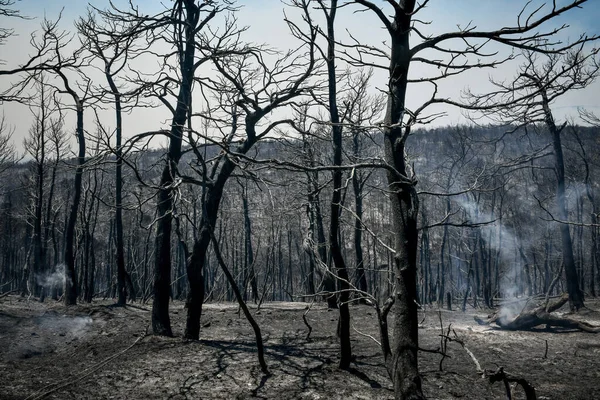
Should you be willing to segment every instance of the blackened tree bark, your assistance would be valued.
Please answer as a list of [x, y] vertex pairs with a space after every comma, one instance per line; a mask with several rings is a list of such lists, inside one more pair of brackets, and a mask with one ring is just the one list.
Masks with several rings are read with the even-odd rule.
[[[309, 262], [309, 272], [307, 277], [308, 289], [308, 295], [314, 295], [316, 291], [315, 282], [316, 272], [315, 253], [313, 244], [315, 243], [315, 231], [316, 227], [315, 220], [315, 214], [314, 210], [315, 198], [313, 181], [317, 172], [306, 172], [307, 182], [308, 204], [307, 202], [306, 211], [308, 222], [308, 229], [307, 236], [303, 242], [303, 247], [305, 252], [308, 256]], [[302, 127], [303, 132], [302, 136], [303, 150], [303, 154], [308, 160], [309, 166], [314, 161], [312, 155], [312, 149], [307, 137], [305, 127]]]
[[[552, 137], [552, 143], [554, 154], [556, 180], [556, 201], [559, 220], [564, 222], [568, 221], [568, 214], [566, 202], [564, 160], [561, 141], [561, 133], [565, 126], [557, 127], [554, 121], [553, 115], [550, 109], [547, 93], [542, 83], [537, 81], [540, 92], [545, 121], [547, 127]], [[573, 244], [569, 229], [569, 225], [565, 223], [560, 223], [559, 227], [561, 235], [561, 239], [563, 260], [569, 298], [569, 304], [572, 311], [577, 311], [584, 306], [584, 296], [583, 292], [579, 286], [578, 278], [573, 251]]]
[[[158, 221], [156, 225], [154, 283], [154, 298], [152, 310], [152, 325], [154, 334], [172, 336], [169, 312], [169, 303], [171, 279], [171, 234], [172, 228], [173, 190], [172, 186], [181, 154], [183, 132], [188, 116], [188, 109], [191, 103], [191, 96], [194, 71], [194, 59], [196, 48], [194, 40], [196, 27], [199, 21], [200, 9], [193, 1], [179, 1], [176, 5], [177, 14], [185, 20], [185, 27], [179, 39], [183, 48], [180, 63], [181, 81], [175, 110], [174, 110], [166, 162], [161, 175], [157, 204]], [[214, 16], [214, 11], [209, 14], [210, 17]]]
[[[115, 219], [116, 241], [117, 280], [118, 305], [125, 305], [127, 300], [126, 279], [127, 274], [125, 266], [123, 230], [122, 205], [122, 188], [123, 184], [122, 171], [123, 162], [122, 157], [122, 115], [121, 96], [115, 83], [108, 64], [105, 70], [105, 75], [115, 98], [116, 136], [116, 161], [115, 184]], [[135, 292], [131, 292], [130, 297], [135, 301]]]
[[[363, 161], [369, 159], [368, 150], [363, 144], [372, 132], [372, 126], [380, 121], [385, 104], [384, 95], [369, 95], [369, 86], [373, 71], [369, 70], [365, 73], [361, 72], [353, 76], [349, 76], [345, 89], [346, 94], [342, 100], [344, 107], [342, 114], [344, 124], [350, 132], [352, 140], [352, 150], [350, 159], [354, 163], [359, 164]], [[351, 171], [351, 176], [355, 207], [354, 214], [354, 246], [356, 274], [355, 279], [355, 286], [361, 292], [357, 301], [366, 303], [366, 295], [368, 288], [363, 248], [363, 214], [364, 188], [373, 170], [366, 170], [362, 168], [356, 168]]]
[[[364, 65], [366, 56], [371, 66], [384, 59], [388, 64], [387, 108], [382, 129], [384, 138], [384, 161], [395, 170], [387, 170], [388, 189], [390, 193], [391, 216], [395, 233], [394, 267], [396, 286], [394, 310], [396, 314], [395, 327], [395, 340], [390, 367], [394, 382], [395, 395], [397, 399], [419, 399], [423, 397], [417, 363], [418, 335], [417, 329], [416, 282], [416, 258], [418, 239], [417, 223], [418, 211], [418, 199], [410, 169], [405, 158], [405, 145], [412, 126], [417, 123], [431, 121], [435, 114], [423, 117], [423, 111], [433, 104], [445, 103], [461, 107], [466, 105], [460, 102], [438, 97], [436, 81], [465, 72], [473, 68], [486, 68], [493, 67], [513, 58], [510, 54], [503, 59], [493, 52], [486, 56], [482, 50], [490, 41], [517, 48], [543, 52], [560, 52], [588, 39], [583, 37], [574, 43], [564, 45], [548, 40], [536, 41], [537, 37], [544, 40], [564, 28], [552, 29], [547, 33], [538, 30], [544, 23], [574, 8], [580, 7], [586, 0], [573, 1], [560, 8], [554, 6], [544, 13], [535, 8], [525, 19], [526, 9], [520, 12], [517, 26], [488, 31], [479, 31], [470, 27], [434, 36], [428, 36], [412, 26], [413, 18], [428, 2], [416, 6], [416, 0], [388, 1], [381, 7], [368, 0], [355, 0], [355, 3], [372, 11], [383, 24], [389, 36], [389, 51], [382, 51], [373, 46], [358, 48], [359, 56], [349, 56], [351, 62]], [[406, 92], [409, 82], [414, 84], [434, 82], [434, 89], [430, 99], [409, 113], [405, 106]], [[409, 80], [408, 73], [411, 62], [436, 66], [441, 73]], [[431, 57], [417, 57], [424, 50], [437, 51], [440, 56], [438, 61]], [[411, 33], [422, 41], [411, 48], [408, 37]], [[476, 58], [459, 65], [456, 60], [472, 55]], [[382, 10], [384, 6], [391, 9], [391, 18], [388, 10]]]
[[[446, 252], [448, 255], [448, 264], [450, 264], [450, 250], [446, 251], [448, 246], [449, 227], [446, 223], [443, 227], [442, 242], [440, 248], [440, 260], [437, 271], [438, 294], [437, 298], [438, 306], [443, 306], [446, 289]], [[453, 163], [448, 175], [447, 180], [446, 189], [449, 190], [452, 178], [452, 174], [455, 164]], [[445, 200], [445, 211], [446, 215], [449, 215], [451, 208], [451, 201], [448, 196]]]
[[[197, 57], [197, 49], [203, 40], [203, 30], [218, 13], [227, 7], [222, 8], [214, 2], [201, 2], [197, 4], [192, 0], [176, 0], [172, 7], [151, 18], [140, 14], [137, 9], [124, 12], [113, 7], [113, 10], [100, 12], [103, 17], [122, 25], [123, 30], [113, 38], [125, 40], [137, 35], [141, 35], [149, 40], [148, 46], [161, 38], [173, 46], [176, 50], [178, 69], [176, 104], [172, 106], [163, 95], [157, 96], [172, 113], [172, 118], [165, 164], [161, 174], [157, 199], [157, 215], [155, 244], [154, 273], [152, 319], [153, 334], [172, 336], [172, 331], [169, 314], [169, 304], [171, 280], [171, 241], [174, 200], [175, 181], [178, 165], [182, 152], [182, 140], [185, 127], [189, 117], [192, 97], [191, 95], [195, 71], [209, 59], [205, 57]], [[145, 87], [153, 87], [152, 83], [145, 82]], [[147, 31], [151, 34], [144, 35]]]
[[[42, 33], [39, 37], [33, 36], [30, 42], [35, 50], [34, 54], [28, 61], [14, 69], [0, 71], [0, 75], [26, 74], [24, 78], [12, 86], [10, 90], [10, 99], [14, 100], [22, 97], [31, 80], [41, 71], [46, 71], [56, 76], [60, 87], [56, 87], [57, 93], [71, 98], [73, 103], [71, 107], [76, 111], [76, 136], [78, 144], [77, 162], [75, 168], [75, 174], [73, 196], [65, 230], [65, 264], [64, 301], [65, 305], [74, 305], [77, 301], [77, 277], [75, 269], [75, 259], [74, 250], [75, 232], [81, 195], [82, 177], [85, 159], [84, 104], [91, 98], [90, 91], [90, 79], [81, 74], [82, 60], [82, 48], [77, 48], [67, 58], [63, 52], [69, 40], [69, 34], [58, 30], [58, 21], [53, 22], [45, 19], [42, 23]], [[80, 80], [76, 82], [67, 76], [66, 71], [74, 72]], [[75, 87], [83, 93], [78, 93]]]
[[[73, 250], [75, 227], [81, 191], [81, 175], [85, 158], [85, 140], [83, 126], [83, 108], [89, 94], [89, 79], [81, 75], [81, 48], [77, 48], [68, 57], [64, 53], [64, 49], [69, 41], [68, 33], [58, 29], [58, 21], [51, 21], [44, 19], [41, 25], [42, 35], [32, 35], [30, 42], [34, 50], [34, 55], [21, 65], [12, 69], [0, 70], [0, 75], [22, 75], [20, 79], [13, 83], [7, 91], [3, 92], [2, 100], [28, 102], [32, 99], [26, 92], [32, 82], [36, 80], [42, 72], [47, 72], [56, 76], [58, 81], [54, 87], [57, 95], [61, 94], [72, 98], [77, 116], [76, 132], [79, 148], [77, 163], [75, 170], [75, 188], [71, 209], [65, 230], [65, 286], [64, 301], [66, 305], [75, 304], [77, 299], [75, 265]], [[42, 222], [42, 203], [43, 199], [39, 199], [36, 212], [36, 220], [41, 221], [35, 228], [34, 258], [38, 269], [45, 257], [41, 226]], [[81, 80], [75, 83], [67, 78], [65, 71], [74, 72]], [[11, 32], [0, 28], [0, 42], [7, 37], [2, 34]], [[19, 16], [18, 12], [5, 9], [6, 15]], [[75, 85], [84, 91], [82, 97], [74, 90]], [[37, 182], [38, 190], [43, 188], [43, 179]], [[67, 248], [70, 244], [71, 249]]]
[[[158, 98], [172, 114], [171, 126], [168, 135], [169, 141], [164, 167], [160, 176], [157, 200], [157, 214], [155, 242], [152, 320], [153, 333], [157, 335], [173, 336], [169, 314], [169, 303], [171, 288], [171, 242], [174, 205], [174, 198], [179, 183], [178, 166], [182, 153], [183, 138], [191, 117], [192, 95], [195, 73], [201, 66], [208, 62], [215, 53], [226, 52], [223, 48], [214, 49], [209, 43], [213, 39], [221, 45], [229, 42], [231, 31], [226, 29], [223, 38], [220, 31], [210, 31], [208, 26], [218, 14], [231, 10], [230, 2], [221, 3], [210, 1], [176, 0], [172, 6], [151, 17], [143, 14], [136, 7], [124, 12], [113, 5], [110, 11], [96, 11], [106, 19], [119, 25], [123, 30], [114, 34], [113, 38], [121, 41], [128, 40], [133, 36], [138, 36], [146, 40], [143, 47], [149, 47], [157, 43], [172, 45], [173, 51], [160, 59], [165, 63], [163, 72], [172, 68], [166, 64], [172, 62], [172, 57], [176, 57], [177, 68], [177, 76], [150, 82], [140, 81], [140, 91]], [[177, 104], [171, 105], [168, 98], [172, 94]], [[211, 49], [208, 54], [201, 51]]]
[[[187, 312], [185, 333], [183, 337], [194, 340], [198, 340], [200, 331], [200, 322], [205, 292], [204, 277], [204, 268], [206, 261], [206, 257], [210, 243], [212, 230], [216, 223], [220, 204], [222, 199], [224, 186], [236, 166], [234, 162], [226, 157], [222, 162], [222, 166], [217, 178], [204, 195], [204, 200], [202, 206], [202, 214], [198, 231], [198, 235], [194, 242], [191, 254], [187, 264], [187, 274], [189, 286], [189, 290], [186, 302]], [[239, 149], [244, 153], [248, 150]], [[254, 143], [247, 148], [249, 149]]]
[[249, 281], [252, 292], [252, 298], [255, 304], [258, 302], [258, 286], [255, 272], [254, 261], [254, 252], [252, 244], [252, 226], [250, 218], [250, 214], [247, 195], [247, 186], [242, 184], [242, 198], [244, 218], [244, 230], [245, 234], [244, 239], [244, 250], [245, 254], [244, 261], [244, 301], [247, 301], [247, 286]]
[[335, 294], [335, 281], [329, 269], [328, 262], [327, 241], [325, 235], [325, 231], [319, 191], [319, 174], [315, 171], [307, 172], [309, 183], [309, 192], [308, 196], [309, 208], [309, 216], [311, 227], [311, 234], [317, 251], [310, 249], [312, 263], [316, 264], [317, 270], [321, 272], [322, 278], [323, 290], [328, 308], [333, 309], [337, 308], [337, 302]]
[[[46, 212], [44, 226], [44, 242], [48, 247], [48, 243], [52, 243], [53, 255], [53, 261], [49, 261], [48, 250], [46, 253], [48, 259], [47, 264], [57, 267], [59, 263], [60, 252], [58, 248], [58, 242], [56, 233], [57, 219], [60, 208], [55, 208], [54, 201], [59, 163], [62, 162], [62, 155], [66, 150], [67, 143], [65, 133], [63, 130], [63, 122], [62, 118], [58, 118], [52, 121], [50, 132], [50, 142], [52, 143], [54, 154], [54, 159], [52, 163], [48, 192], [48, 196], [46, 202]], [[51, 285], [44, 288], [44, 294], [49, 294], [54, 300], [58, 300], [58, 285], [53, 281]]]
[[395, 302], [394, 341], [389, 366], [390, 374], [393, 379], [396, 399], [422, 399], [421, 379], [418, 371], [417, 350], [418, 352], [416, 265], [418, 241], [417, 221], [419, 203], [413, 180], [408, 178], [409, 170], [405, 157], [405, 143], [411, 128], [403, 126], [408, 75], [411, 56], [409, 44], [410, 23], [415, 6], [415, 0], [394, 2], [395, 14], [390, 22], [380, 8], [368, 1], [356, 0], [361, 4], [375, 11], [386, 27], [390, 36], [390, 57], [387, 107], [384, 119], [384, 159], [396, 172], [387, 171], [388, 190], [390, 191], [391, 217], [395, 234], [394, 242]]
[[[81, 222], [80, 224], [82, 233], [81, 240], [83, 247], [81, 264], [82, 268], [81, 276], [83, 281], [81, 283], [81, 293], [84, 301], [88, 303], [92, 302], [95, 291], [96, 261], [95, 236], [96, 229], [98, 225], [98, 220], [100, 209], [100, 197], [103, 190], [104, 182], [104, 171], [101, 169], [92, 169], [87, 175], [87, 183], [82, 205]], [[93, 156], [98, 156], [99, 152], [98, 146], [96, 146]]]
[[82, 178], [85, 161], [85, 151], [84, 112], [84, 104], [85, 98], [81, 98], [71, 87], [67, 78], [62, 71], [56, 70], [57, 74], [62, 78], [66, 91], [72, 98], [75, 104], [77, 118], [76, 133], [78, 144], [78, 152], [74, 183], [73, 198], [69, 214], [65, 235], [65, 266], [64, 301], [65, 305], [75, 305], [77, 301], [77, 276], [75, 268], [75, 252], [74, 248], [75, 230], [81, 196], [82, 184]]
[[[349, 369], [351, 360], [350, 321], [349, 303], [350, 289], [349, 276], [339, 241], [342, 194], [342, 177], [343, 171], [336, 168], [333, 172], [333, 191], [331, 203], [329, 238], [329, 245], [338, 280], [339, 298], [339, 315], [338, 332], [340, 339], [340, 368]], [[333, 166], [338, 167], [342, 165], [342, 128], [337, 103], [337, 83], [335, 59], [335, 33], [334, 26], [337, 9], [337, 0], [332, 0], [327, 8], [323, 1], [319, 1], [327, 22], [327, 49], [326, 62], [328, 74], [328, 102], [331, 125], [333, 153]]]
[[[288, 119], [272, 121], [258, 133], [257, 128], [265, 117], [271, 114], [273, 110], [287, 105], [296, 98], [306, 93], [309, 88], [307, 81], [311, 75], [315, 64], [314, 55], [314, 44], [316, 33], [309, 16], [307, 1], [301, 2], [305, 22], [309, 25], [309, 33], [299, 33], [299, 27], [288, 20], [292, 33], [306, 43], [306, 55], [302, 61], [292, 53], [280, 60], [274, 69], [269, 69], [264, 62], [260, 61], [255, 65], [252, 60], [261, 60], [260, 56], [255, 58], [257, 49], [244, 47], [232, 54], [223, 54], [213, 57], [213, 63], [224, 79], [223, 84], [214, 88], [224, 96], [223, 101], [232, 105], [229, 111], [230, 130], [226, 132], [220, 145], [223, 151], [212, 162], [211, 170], [203, 169], [201, 183], [204, 189], [202, 204], [202, 214], [192, 252], [187, 267], [189, 290], [186, 304], [188, 309], [184, 336], [195, 341], [199, 338], [201, 313], [204, 296], [204, 272], [207, 251], [216, 222], [225, 185], [240, 161], [256, 143], [280, 125], [290, 123]], [[243, 141], [237, 135], [239, 114], [244, 115], [244, 130]], [[195, 146], [195, 140], [190, 137], [194, 153], [201, 164], [205, 165], [204, 158]], [[227, 98], [227, 93], [234, 93], [233, 97]]]
[[[208, 248], [210, 244], [212, 231], [216, 223], [225, 185], [237, 166], [236, 158], [228, 152], [223, 152], [214, 163], [210, 177], [210, 184], [205, 184], [202, 205], [202, 213], [199, 225], [197, 238], [195, 239], [191, 255], [187, 265], [187, 270], [189, 289], [186, 305], [188, 309], [184, 336], [189, 339], [195, 340], [199, 339], [200, 325], [200, 320], [202, 313], [202, 304], [204, 300], [204, 270]], [[303, 75], [297, 85], [287, 93], [277, 98], [271, 103], [262, 107], [256, 103], [244, 106], [246, 114], [244, 123], [246, 138], [241, 144], [230, 150], [233, 154], [244, 155], [263, 137], [282, 121], [272, 124], [259, 134], [255, 131], [259, 121], [274, 109], [302, 93], [300, 85], [309, 75]], [[232, 111], [232, 133], [228, 136], [232, 139], [238, 127], [237, 120], [237, 111]], [[216, 65], [220, 72], [233, 82], [237, 79], [228, 73], [224, 66], [217, 62]], [[200, 157], [199, 152], [195, 154]]]

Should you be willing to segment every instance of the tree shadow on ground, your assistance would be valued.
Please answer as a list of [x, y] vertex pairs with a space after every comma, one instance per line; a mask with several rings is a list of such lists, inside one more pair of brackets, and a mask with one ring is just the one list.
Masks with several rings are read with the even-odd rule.
[[[265, 352], [271, 373], [263, 374], [258, 367], [258, 360], [252, 374], [256, 384], [250, 391], [253, 397], [260, 397], [268, 382], [274, 380], [280, 388], [281, 392], [287, 391], [287, 396], [298, 394], [308, 390], [320, 388], [325, 377], [332, 373], [348, 374], [359, 379], [374, 389], [384, 389], [383, 385], [364, 371], [380, 365], [376, 362], [377, 354], [357, 357], [354, 361], [356, 366], [345, 371], [338, 369], [335, 360], [337, 352], [337, 344], [323, 343], [313, 339], [311, 342], [301, 341], [278, 343], [266, 343]], [[214, 349], [216, 356], [216, 370], [210, 372], [214, 376], [227, 376], [235, 381], [235, 377], [227, 370], [232, 365], [228, 362], [238, 360], [241, 353], [252, 357], [256, 356], [255, 342], [250, 341], [236, 340], [232, 341], [224, 340], [200, 340], [198, 344]], [[310, 343], [310, 347], [305, 346]]]

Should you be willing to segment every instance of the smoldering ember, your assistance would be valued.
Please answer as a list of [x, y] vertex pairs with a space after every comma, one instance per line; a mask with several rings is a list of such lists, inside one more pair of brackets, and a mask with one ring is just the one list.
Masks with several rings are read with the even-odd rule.
[[402, 0], [268, 0], [208, 0], [55, 2], [0, 0], [0, 399], [600, 399], [600, 106], [600, 6], [587, 0], [509, 2]]

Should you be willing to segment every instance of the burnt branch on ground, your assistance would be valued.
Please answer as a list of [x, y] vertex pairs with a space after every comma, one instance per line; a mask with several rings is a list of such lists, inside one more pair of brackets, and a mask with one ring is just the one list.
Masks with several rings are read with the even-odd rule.
[[531, 330], [537, 326], [544, 325], [548, 328], [574, 329], [590, 333], [596, 333], [600, 332], [600, 326], [596, 326], [584, 321], [576, 320], [568, 317], [555, 315], [553, 312], [559, 309], [568, 302], [568, 295], [565, 294], [559, 299], [552, 303], [541, 305], [529, 311], [523, 311], [514, 318], [507, 318], [503, 314], [501, 309], [489, 317], [490, 318], [486, 321], [474, 316], [475, 321], [482, 325], [489, 325], [494, 324], [501, 329], [510, 330]]

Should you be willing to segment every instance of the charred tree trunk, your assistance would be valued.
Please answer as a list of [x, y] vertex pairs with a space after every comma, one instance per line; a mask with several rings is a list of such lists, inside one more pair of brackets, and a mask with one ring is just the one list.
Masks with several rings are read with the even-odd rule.
[[[172, 332], [169, 314], [169, 304], [171, 281], [171, 245], [173, 198], [171, 186], [174, 180], [181, 154], [183, 131], [188, 118], [188, 114], [191, 104], [191, 94], [194, 75], [196, 46], [195, 40], [196, 30], [199, 22], [200, 6], [190, 1], [184, 1], [183, 6], [185, 10], [185, 28], [179, 40], [183, 49], [180, 60], [181, 82], [171, 127], [169, 146], [166, 163], [161, 175], [157, 209], [158, 220], [156, 225], [154, 283], [154, 298], [152, 310], [152, 325], [154, 334], [172, 336]], [[214, 10], [210, 15], [214, 16]]]
[[391, 28], [391, 54], [388, 85], [389, 89], [386, 113], [384, 120], [384, 161], [393, 168], [394, 172], [387, 170], [388, 190], [390, 191], [391, 215], [395, 235], [394, 250], [394, 267], [396, 286], [394, 309], [395, 314], [394, 329], [394, 342], [392, 350], [392, 363], [395, 399], [422, 399], [421, 379], [418, 370], [418, 322], [416, 298], [417, 294], [416, 285], [418, 237], [417, 223], [419, 203], [414, 181], [409, 178], [409, 169], [405, 157], [405, 146], [411, 128], [402, 126], [405, 110], [405, 101], [410, 61], [409, 36], [412, 13], [415, 5], [415, 1], [402, 1]]
[[520, 75], [531, 81], [537, 88], [541, 97], [541, 105], [545, 123], [548, 130], [552, 137], [552, 143], [554, 155], [554, 170], [556, 177], [556, 200], [559, 228], [561, 236], [561, 241], [562, 253], [570, 307], [572, 311], [577, 311], [584, 306], [584, 296], [582, 291], [579, 286], [579, 281], [575, 262], [572, 239], [569, 231], [567, 206], [566, 204], [564, 159], [561, 140], [561, 134], [567, 123], [557, 128], [550, 106], [550, 102], [545, 84], [540, 78], [529, 73], [525, 72]]
[[392, 21], [387, 20], [381, 10], [371, 2], [360, 0], [356, 2], [376, 11], [385, 24], [390, 37], [390, 57], [387, 106], [384, 122], [383, 136], [384, 144], [384, 162], [394, 170], [386, 170], [391, 206], [391, 216], [394, 233], [394, 246], [393, 267], [396, 283], [394, 309], [395, 314], [394, 329], [394, 340], [390, 363], [387, 363], [394, 383], [394, 391], [396, 399], [423, 399], [417, 358], [418, 344], [417, 293], [416, 284], [418, 237], [417, 223], [419, 203], [414, 181], [409, 177], [410, 171], [405, 158], [405, 145], [411, 128], [403, 125], [409, 65], [411, 60], [409, 41], [412, 14], [415, 8], [415, 1], [411, 0], [402, 1], [396, 6]]
[[[47, 110], [42, 99], [41, 107], [42, 111], [38, 135], [39, 155], [36, 160], [35, 182], [34, 207], [33, 242], [34, 251], [33, 252], [33, 264], [30, 285], [34, 295], [39, 295], [42, 302], [44, 301], [44, 295], [39, 291], [45, 289], [38, 284], [37, 277], [45, 273], [44, 269], [45, 259], [44, 245], [42, 233], [42, 228], [43, 222], [42, 218], [43, 210], [45, 171], [46, 167], [45, 153], [46, 141], [45, 137], [46, 133], [46, 118], [45, 114]], [[43, 89], [40, 96], [44, 97]]]
[[[440, 262], [438, 266], [438, 273], [437, 280], [439, 293], [437, 297], [438, 306], [442, 307], [444, 303], [446, 290], [446, 275], [447, 273], [446, 256], [448, 260], [448, 267], [451, 268], [450, 261], [449, 236], [449, 227], [446, 223], [443, 227], [442, 243], [440, 250]], [[446, 183], [446, 190], [450, 191], [452, 180], [454, 176], [453, 172], [458, 162], [458, 159], [451, 164]], [[451, 202], [449, 197], [447, 197], [445, 203], [445, 211], [446, 215], [450, 215], [451, 209]]]
[[[118, 294], [117, 305], [125, 305], [127, 300], [127, 289], [126, 280], [128, 279], [125, 265], [123, 227], [122, 208], [122, 188], [123, 184], [122, 171], [123, 160], [122, 157], [122, 113], [121, 96], [115, 83], [112, 74], [108, 71], [105, 72], [106, 77], [114, 96], [116, 125], [116, 161], [115, 184], [115, 218], [116, 254], [117, 276], [117, 292]], [[135, 301], [135, 292], [130, 292], [130, 297]]]
[[[53, 260], [50, 262], [48, 251], [45, 252], [47, 260], [46, 263], [52, 266], [56, 270], [59, 262], [59, 256], [58, 243], [56, 235], [56, 222], [59, 212], [53, 210], [54, 196], [56, 184], [57, 171], [58, 165], [61, 160], [62, 132], [62, 121], [55, 121], [52, 126], [52, 139], [55, 149], [55, 159], [52, 168], [50, 180], [49, 192], [47, 200], [45, 221], [44, 228], [44, 241], [47, 249], [48, 243], [52, 242]], [[53, 281], [48, 287], [44, 289], [54, 300], [58, 299], [56, 283]]]
[[[198, 340], [200, 331], [200, 320], [202, 313], [202, 304], [204, 300], [204, 270], [206, 262], [206, 257], [211, 238], [211, 233], [215, 226], [217, 219], [219, 207], [223, 196], [223, 191], [227, 181], [236, 167], [236, 163], [226, 154], [222, 154], [220, 160], [216, 161], [221, 167], [214, 170], [216, 175], [211, 185], [205, 188], [205, 192], [203, 196], [202, 212], [198, 235], [195, 241], [190, 259], [187, 265], [187, 273], [189, 285], [189, 290], [186, 305], [188, 309], [184, 336], [189, 339]], [[259, 119], [256, 115], [250, 115], [245, 118], [247, 139], [236, 149], [236, 153], [245, 154], [256, 143], [256, 134], [254, 128]], [[234, 116], [233, 129], [237, 129], [236, 117]]]
[[[329, 240], [330, 250], [338, 278], [339, 296], [339, 320], [338, 331], [340, 339], [340, 368], [345, 369], [350, 368], [351, 356], [350, 327], [349, 298], [350, 293], [349, 276], [339, 241], [340, 233], [340, 220], [342, 196], [342, 169], [335, 169], [333, 173], [333, 191], [331, 205]], [[326, 61], [328, 72], [328, 90], [329, 108], [332, 127], [333, 166], [342, 166], [342, 132], [337, 105], [337, 89], [335, 59], [335, 44], [334, 25], [337, 8], [337, 0], [331, 0], [329, 12], [323, 8], [327, 22], [327, 32], [328, 48]]]
[[323, 285], [326, 296], [326, 301], [329, 308], [333, 309], [337, 308], [337, 301], [334, 293], [336, 289], [335, 286], [335, 281], [329, 270], [329, 266], [327, 254], [327, 244], [325, 237], [325, 233], [323, 221], [323, 217], [320, 206], [319, 196], [317, 194], [314, 199], [314, 210], [315, 224], [317, 236], [317, 243], [319, 262], [323, 271]]
[[[306, 212], [308, 220], [308, 236], [303, 244], [304, 252], [308, 255], [309, 267], [309, 271], [307, 279], [308, 294], [311, 295], [316, 293], [315, 281], [316, 271], [314, 252], [311, 243], [315, 243], [315, 232], [316, 226], [315, 219], [314, 206], [313, 183], [312, 183], [314, 172], [307, 172], [308, 203], [306, 208]], [[309, 163], [311, 166], [313, 162], [312, 153], [306, 135], [302, 134], [303, 146], [303, 152], [309, 159]]]
[[[363, 210], [363, 195], [362, 191], [363, 187], [363, 182], [360, 181], [359, 171], [355, 171], [352, 177], [352, 181], [354, 193], [355, 209], [354, 232], [354, 242], [356, 269], [356, 286], [360, 291], [367, 292], [368, 288], [364, 265], [364, 259], [362, 245], [362, 236], [363, 230], [362, 226]], [[353, 154], [356, 159], [360, 156], [359, 151], [358, 132], [353, 132]]]
[[189, 287], [188, 295], [186, 300], [187, 316], [184, 337], [188, 339], [198, 340], [200, 332], [200, 321], [202, 313], [202, 306], [204, 299], [204, 268], [206, 261], [206, 257], [211, 238], [211, 231], [216, 223], [219, 205], [221, 200], [223, 187], [213, 187], [206, 193], [198, 235], [194, 243], [191, 255], [187, 265], [187, 272]]
[[555, 171], [557, 180], [556, 193], [556, 199], [559, 219], [564, 222], [559, 223], [559, 227], [561, 235], [562, 251], [570, 307], [572, 311], [577, 311], [584, 306], [584, 296], [582, 291], [579, 286], [577, 273], [573, 251], [573, 246], [568, 224], [564, 223], [568, 220], [568, 216], [565, 191], [565, 183], [564, 160], [560, 135], [564, 127], [558, 128], [555, 124], [549, 105], [549, 101], [542, 89], [542, 96], [546, 123], [552, 135], [555, 160]]
[[[83, 103], [77, 95], [72, 91], [70, 92], [76, 104], [77, 122], [76, 132], [79, 148], [75, 173], [73, 198], [65, 234], [65, 271], [64, 294], [64, 304], [68, 306], [77, 304], [77, 276], [75, 266], [75, 251], [74, 247], [75, 235], [75, 230], [81, 196], [82, 186], [82, 181], [85, 159], [85, 154], [84, 115]], [[63, 77], [66, 83], [66, 78]]]
[[[258, 288], [255, 271], [254, 262], [254, 256], [252, 242], [252, 230], [247, 197], [247, 187], [243, 186], [242, 189], [242, 197], [244, 217], [245, 236], [244, 238], [245, 260], [245, 268], [247, 280], [249, 280], [252, 291], [252, 298], [255, 304], [258, 302]], [[247, 281], [245, 281], [244, 290], [244, 302], [247, 298]]]
[[89, 251], [89, 260], [85, 260], [89, 263], [86, 296], [85, 301], [91, 304], [95, 291], [96, 254], [94, 243], [100, 208], [99, 193], [102, 192], [104, 180], [104, 171], [100, 171], [101, 175], [99, 183], [97, 176], [98, 172], [97, 169], [94, 173], [93, 184], [90, 195], [91, 195], [90, 206], [88, 212], [88, 219], [85, 226]]
[[529, 330], [540, 325], [545, 325], [548, 327], [556, 327], [570, 329], [576, 329], [590, 333], [600, 333], [600, 328], [584, 321], [580, 321], [565, 317], [559, 317], [551, 313], [559, 309], [570, 300], [570, 295], [566, 294], [556, 301], [552, 303], [544, 304], [528, 311], [523, 311], [513, 318], [506, 318], [501, 311], [491, 317], [486, 321], [474, 316], [475, 321], [482, 325], [487, 325], [494, 323], [503, 329], [510, 330]]
[[420, 259], [421, 271], [421, 284], [420, 299], [423, 304], [427, 304], [432, 302], [432, 294], [435, 296], [432, 289], [432, 277], [430, 253], [429, 230], [427, 227], [427, 214], [423, 206], [420, 211], [421, 215], [421, 223], [424, 228], [421, 233]]

